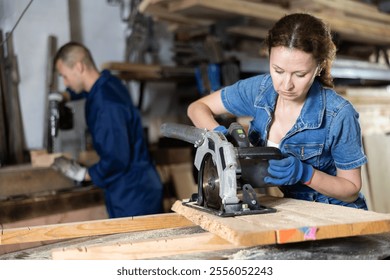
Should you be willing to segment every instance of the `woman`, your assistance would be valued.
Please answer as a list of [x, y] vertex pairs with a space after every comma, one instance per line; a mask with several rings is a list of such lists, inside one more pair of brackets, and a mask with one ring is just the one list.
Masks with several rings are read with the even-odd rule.
[[331, 64], [335, 57], [336, 51], [329, 28], [319, 19], [303, 12], [285, 16], [278, 21], [269, 32], [266, 39], [269, 55], [270, 74], [261, 75], [243, 80], [217, 91], [194, 102], [188, 108], [188, 115], [195, 126], [212, 130], [227, 131], [217, 123], [214, 116], [219, 114], [230, 113], [237, 116], [249, 116], [253, 118], [250, 124], [248, 136], [253, 146], [271, 146], [278, 147], [286, 157], [280, 160], [269, 160], [269, 176], [265, 178], [265, 182], [279, 186], [285, 197], [347, 206], [368, 210], [364, 197], [361, 193], [361, 166], [367, 162], [362, 146], [361, 130], [358, 121], [358, 114], [350, 103], [337, 94], [333, 89], [333, 82], [330, 73]]

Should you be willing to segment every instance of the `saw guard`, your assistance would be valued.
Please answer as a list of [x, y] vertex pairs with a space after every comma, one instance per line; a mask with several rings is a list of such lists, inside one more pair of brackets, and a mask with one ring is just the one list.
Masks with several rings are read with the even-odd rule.
[[221, 198], [222, 204], [235, 204], [239, 202], [237, 195], [237, 186], [236, 173], [238, 164], [236, 158], [234, 157], [235, 151], [233, 146], [222, 133], [209, 131], [205, 135], [202, 145], [198, 147], [195, 156], [195, 166], [200, 172], [202, 167], [202, 163], [206, 155], [210, 154], [219, 174], [220, 185], [225, 187], [220, 189], [220, 193], [219, 194]]

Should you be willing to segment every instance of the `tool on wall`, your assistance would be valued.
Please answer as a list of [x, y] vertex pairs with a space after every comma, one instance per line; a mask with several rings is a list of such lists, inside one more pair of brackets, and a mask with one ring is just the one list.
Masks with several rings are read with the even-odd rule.
[[47, 129], [45, 133], [46, 137], [46, 148], [49, 153], [57, 152], [60, 150], [59, 143], [59, 129], [67, 130], [73, 128], [73, 112], [71, 108], [65, 105], [62, 94], [58, 91], [58, 82], [57, 73], [54, 68], [53, 61], [55, 54], [57, 50], [57, 38], [52, 35], [48, 37], [48, 47], [47, 66], [46, 71], [47, 75], [46, 90], [48, 97]]
[[[197, 148], [194, 163], [199, 172], [198, 175], [198, 193], [192, 195], [191, 199], [187, 202], [183, 202], [184, 205], [215, 214], [219, 216], [231, 216], [255, 214], [268, 213], [274, 212], [274, 209], [262, 206], [259, 202], [254, 188], [265, 188], [272, 187], [264, 182], [264, 178], [267, 176], [268, 160], [273, 159], [279, 159], [283, 157], [279, 149], [272, 147], [251, 147], [249, 141], [243, 128], [240, 124], [235, 122], [230, 125], [227, 136], [220, 132], [206, 130], [183, 124], [165, 123], [161, 126], [161, 132], [163, 136], [182, 140], [193, 144]], [[237, 197], [238, 191], [242, 191], [242, 198]]]

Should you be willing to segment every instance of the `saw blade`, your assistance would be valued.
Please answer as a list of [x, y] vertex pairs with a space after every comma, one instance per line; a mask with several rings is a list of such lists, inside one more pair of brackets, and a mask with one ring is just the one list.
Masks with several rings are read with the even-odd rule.
[[202, 193], [201, 196], [205, 207], [216, 209], [221, 209], [222, 204], [222, 200], [219, 195], [220, 191], [220, 179], [218, 173], [217, 168], [214, 162], [211, 154], [207, 154], [204, 158], [200, 172], [199, 181], [199, 189]]

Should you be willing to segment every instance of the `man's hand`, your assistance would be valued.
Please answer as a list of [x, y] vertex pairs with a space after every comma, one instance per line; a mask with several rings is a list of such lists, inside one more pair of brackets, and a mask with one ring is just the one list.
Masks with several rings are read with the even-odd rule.
[[267, 183], [280, 186], [283, 185], [291, 185], [301, 182], [307, 185], [311, 183], [310, 182], [314, 173], [314, 169], [311, 165], [304, 163], [295, 157], [291, 156], [278, 160], [269, 160], [269, 165], [268, 170], [269, 176], [265, 177], [264, 180]]
[[52, 167], [56, 170], [60, 171], [62, 173], [67, 177], [76, 181], [80, 182], [85, 180], [85, 176], [87, 172], [87, 168], [83, 167], [78, 163], [74, 160], [69, 159], [63, 156], [55, 158], [55, 159], [52, 165]]
[[49, 101], [53, 101], [62, 102], [64, 99], [63, 95], [61, 93], [55, 92], [51, 92], [48, 97]]

